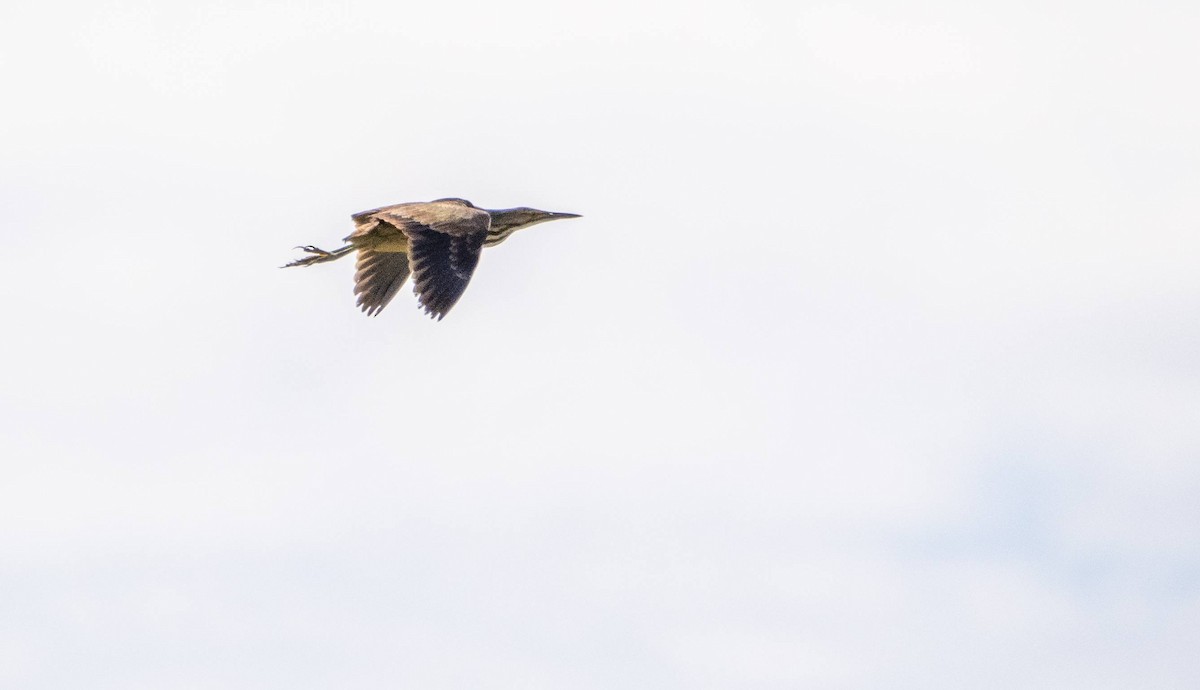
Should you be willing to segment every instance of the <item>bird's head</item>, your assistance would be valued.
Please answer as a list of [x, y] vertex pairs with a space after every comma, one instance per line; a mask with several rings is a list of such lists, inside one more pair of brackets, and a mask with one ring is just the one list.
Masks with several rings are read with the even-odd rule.
[[494, 233], [498, 232], [507, 234], [518, 229], [549, 221], [563, 219], [580, 217], [579, 214], [544, 211], [527, 207], [519, 207], [510, 209], [496, 210], [488, 210], [491, 217], [491, 231]]

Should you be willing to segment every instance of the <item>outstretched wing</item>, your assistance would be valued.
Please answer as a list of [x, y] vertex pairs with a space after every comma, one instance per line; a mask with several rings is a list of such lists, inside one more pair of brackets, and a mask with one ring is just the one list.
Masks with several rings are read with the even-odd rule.
[[440, 320], [461, 298], [479, 261], [480, 255], [490, 224], [490, 217], [487, 212], [456, 200], [449, 200], [409, 206], [402, 205], [377, 212], [374, 216], [403, 230], [408, 239], [408, 263], [413, 273], [415, 293], [426, 313]]
[[389, 303], [398, 292], [410, 274], [408, 258], [406, 254], [399, 252], [381, 252], [368, 249], [360, 249], [357, 257], [354, 292], [357, 296], [357, 305], [369, 316], [375, 316]]
[[463, 294], [478, 263], [487, 231], [460, 236], [455, 236], [432, 230], [423, 225], [407, 230], [410, 241], [410, 259], [414, 273], [414, 290], [425, 312], [439, 320], [453, 307]]

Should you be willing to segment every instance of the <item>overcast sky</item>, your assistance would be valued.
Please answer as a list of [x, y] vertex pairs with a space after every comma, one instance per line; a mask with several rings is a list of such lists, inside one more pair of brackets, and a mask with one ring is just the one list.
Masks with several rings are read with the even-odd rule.
[[[39, 689], [876, 688], [1200, 688], [1200, 203], [1200, 6], [1190, 2], [606, 2], [113, 2], [8, 3], [0, 12], [0, 249], [0, 687]], [[407, 288], [374, 320], [354, 309], [351, 261], [280, 271], [300, 243], [335, 248], [363, 208], [456, 195], [486, 207], [532, 206], [585, 216], [528, 230], [486, 253], [465, 296], [442, 323], [424, 318]]]

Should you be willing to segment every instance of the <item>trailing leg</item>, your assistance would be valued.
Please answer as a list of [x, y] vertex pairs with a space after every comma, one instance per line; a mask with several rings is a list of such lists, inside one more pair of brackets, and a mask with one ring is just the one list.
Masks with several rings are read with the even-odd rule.
[[307, 266], [336, 260], [348, 254], [357, 248], [352, 244], [348, 244], [331, 252], [319, 248], [312, 245], [308, 245], [296, 247], [311, 255], [291, 262], [282, 267]]

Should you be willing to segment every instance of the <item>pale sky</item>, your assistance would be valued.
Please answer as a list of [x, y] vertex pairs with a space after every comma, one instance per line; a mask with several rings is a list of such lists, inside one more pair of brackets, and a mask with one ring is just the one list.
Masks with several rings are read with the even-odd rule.
[[[1200, 98], [1200, 6], [1190, 2], [618, 2], [608, 3], [116, 2], [9, 3], [0, 13], [0, 226], [3, 236], [0, 402], [0, 687], [34, 690], [451, 689], [1200, 688]], [[464, 298], [440, 324], [423, 317], [407, 289], [374, 320], [354, 309], [351, 261], [280, 271], [301, 243], [335, 248], [360, 209], [450, 195], [487, 207], [532, 206], [585, 216], [524, 231], [485, 255]]]

